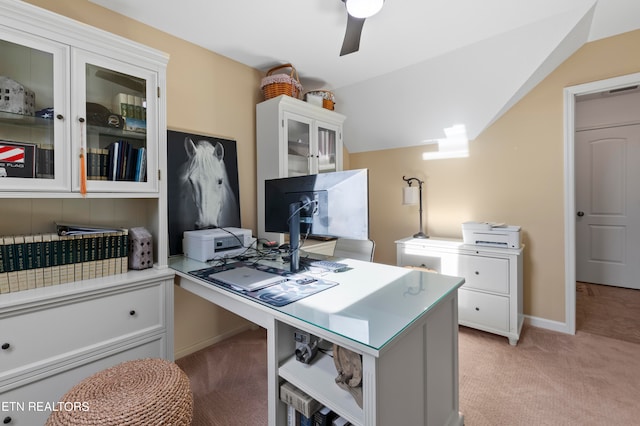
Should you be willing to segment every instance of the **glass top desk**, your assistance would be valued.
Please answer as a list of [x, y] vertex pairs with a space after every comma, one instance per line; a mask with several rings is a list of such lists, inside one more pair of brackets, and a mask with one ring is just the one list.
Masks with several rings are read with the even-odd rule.
[[[332, 287], [281, 307], [265, 304], [253, 298], [189, 274], [189, 272], [215, 265], [175, 256], [169, 260], [169, 266], [176, 271], [178, 284], [183, 288], [266, 329], [267, 333], [268, 415], [270, 426], [287, 425], [287, 406], [278, 399], [280, 383], [288, 381], [353, 424], [360, 426], [382, 426], [394, 424], [463, 426], [463, 417], [459, 411], [458, 390], [458, 332], [457, 291], [465, 279], [393, 266], [347, 259], [339, 259], [350, 267], [346, 271], [322, 274], [321, 278], [339, 283]], [[332, 357], [319, 353], [309, 365], [296, 360], [294, 334], [298, 329], [362, 355], [362, 406], [358, 405], [351, 394], [336, 385], [337, 371]], [[287, 269], [287, 264], [273, 263], [276, 268]]]
[[[346, 338], [377, 351], [418, 318], [430, 310], [442, 299], [459, 288], [464, 282], [463, 278], [442, 275], [386, 265], [349, 259], [345, 259], [340, 261], [350, 266], [347, 271], [331, 273], [307, 272], [303, 274], [339, 283], [338, 285], [281, 307], [272, 306], [245, 295], [208, 281], [198, 280], [205, 284], [244, 298], [249, 302], [260, 304], [267, 308]], [[186, 274], [192, 279], [198, 279], [187, 273], [212, 265], [183, 257], [170, 258], [169, 266], [180, 273]], [[286, 269], [283, 263], [262, 260], [258, 263]]]

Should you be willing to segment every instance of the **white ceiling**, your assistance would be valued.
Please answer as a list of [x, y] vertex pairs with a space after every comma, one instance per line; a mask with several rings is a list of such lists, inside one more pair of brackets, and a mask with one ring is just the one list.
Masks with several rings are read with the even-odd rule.
[[339, 53], [346, 24], [346, 11], [341, 0], [89, 0], [97, 4], [265, 72], [275, 65], [289, 62], [295, 65], [305, 90], [330, 89], [336, 94], [336, 110], [347, 115], [344, 139], [349, 151], [355, 152], [415, 145], [444, 137], [443, 129], [456, 124], [465, 124], [470, 139], [474, 138], [584, 43], [640, 28], [640, 0], [387, 0], [381, 12], [365, 22], [359, 52], [340, 57]]

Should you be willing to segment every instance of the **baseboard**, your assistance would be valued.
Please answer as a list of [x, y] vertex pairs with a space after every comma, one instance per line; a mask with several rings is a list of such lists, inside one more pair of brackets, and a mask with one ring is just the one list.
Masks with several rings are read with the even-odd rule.
[[529, 316], [525, 315], [524, 319], [526, 324], [536, 327], [550, 330], [567, 334], [573, 334], [565, 322], [554, 321], [542, 318]]
[[222, 341], [235, 335], [248, 330], [256, 328], [253, 323], [248, 323], [240, 326], [236, 328], [230, 330], [223, 334], [214, 336], [184, 348], [174, 351], [174, 359], [178, 359], [191, 354], [207, 347], [211, 345]]

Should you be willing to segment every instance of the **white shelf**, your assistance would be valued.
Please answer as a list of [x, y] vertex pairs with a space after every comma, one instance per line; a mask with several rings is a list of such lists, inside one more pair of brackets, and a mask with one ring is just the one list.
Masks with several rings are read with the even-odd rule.
[[359, 407], [350, 393], [342, 389], [335, 383], [335, 379], [338, 374], [332, 359], [329, 355], [318, 354], [311, 364], [305, 364], [296, 360], [293, 356], [285, 361], [279, 368], [279, 376], [314, 398], [355, 425], [364, 425], [364, 411]]

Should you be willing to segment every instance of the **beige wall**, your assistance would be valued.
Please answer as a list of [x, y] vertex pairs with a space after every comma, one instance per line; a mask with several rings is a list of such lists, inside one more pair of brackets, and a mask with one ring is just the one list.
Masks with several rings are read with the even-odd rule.
[[[256, 229], [255, 104], [260, 101], [259, 84], [262, 75], [256, 70], [109, 11], [85, 0], [28, 0], [28, 2], [60, 14], [119, 35], [168, 53], [170, 57], [167, 72], [167, 123], [169, 129], [230, 138], [237, 141], [242, 227]], [[175, 348], [176, 356], [187, 354], [248, 326], [247, 322], [181, 289], [176, 286], [175, 303]]]
[[470, 220], [503, 222], [522, 226], [525, 249], [524, 276], [524, 314], [549, 320], [565, 322], [564, 241], [564, 181], [563, 88], [570, 86], [632, 73], [640, 72], [640, 56], [637, 52], [640, 41], [640, 30], [618, 36], [586, 44], [559, 67], [524, 98], [475, 140], [470, 142], [470, 158], [428, 161], [420, 159], [424, 148], [418, 147], [351, 154], [351, 168], [369, 167], [371, 187], [370, 214], [372, 237], [376, 242], [376, 261], [394, 264], [396, 257], [394, 240], [412, 235], [418, 230], [418, 207], [401, 205], [402, 175], [413, 176], [425, 180], [425, 216], [428, 233], [433, 236], [461, 238], [461, 223]]

